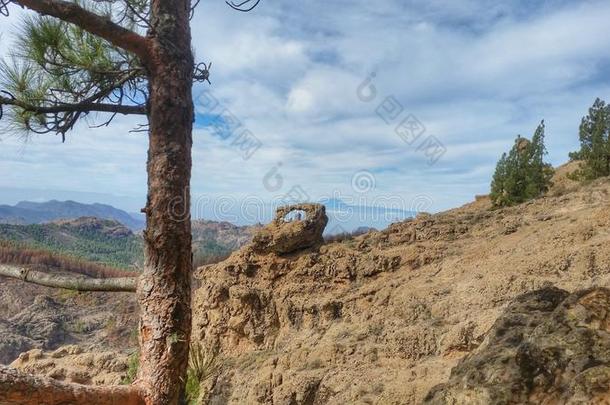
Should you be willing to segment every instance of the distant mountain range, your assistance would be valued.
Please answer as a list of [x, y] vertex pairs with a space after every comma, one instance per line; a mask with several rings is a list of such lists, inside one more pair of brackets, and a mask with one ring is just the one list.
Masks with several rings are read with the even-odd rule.
[[[73, 201], [62, 201], [52, 200], [47, 202], [37, 202], [23, 201], [13, 206], [7, 205], [0, 205], [0, 223], [22, 225], [47, 223], [59, 220], [67, 220], [88, 217], [117, 221], [136, 232], [145, 228], [145, 217], [140, 214], [132, 214], [112, 206], [98, 203], [90, 204], [85, 204]], [[336, 198], [328, 198], [318, 201], [326, 206], [326, 210], [329, 220], [325, 233], [327, 235], [340, 234], [346, 232], [353, 232], [359, 228], [369, 228], [384, 229], [391, 223], [401, 221], [415, 216], [418, 212], [406, 209], [394, 201], [379, 201], [368, 206], [365, 202], [350, 203]], [[246, 217], [241, 205], [237, 204], [234, 211], [224, 213], [226, 217], [219, 217], [215, 210], [196, 213], [200, 216], [213, 219], [216, 221], [197, 220], [207, 224], [206, 228], [209, 233], [213, 227], [217, 234], [227, 238], [230, 234], [243, 235], [243, 229], [250, 227], [254, 221], [262, 223], [270, 222], [273, 218], [277, 206], [273, 204], [267, 204], [256, 209], [258, 216], [254, 218]], [[229, 242], [233, 246], [237, 246], [234, 242]], [[194, 224], [194, 237], [196, 228]]]
[[[62, 201], [53, 200], [46, 202], [35, 202], [23, 201], [13, 206], [0, 204], [0, 240], [15, 242], [21, 246], [46, 250], [122, 268], [128, 268], [143, 261], [143, 250], [144, 242], [139, 231], [145, 227], [144, 217], [137, 214], [132, 214], [105, 204], [85, 204], [73, 201]], [[199, 266], [224, 257], [249, 242], [260, 225], [247, 225], [239, 226], [226, 221], [194, 220], [192, 225], [194, 262]], [[362, 233], [374, 228], [383, 229], [391, 223], [414, 216], [415, 212], [401, 209], [349, 204], [339, 199], [328, 199], [320, 202], [326, 205], [329, 221], [325, 234], [329, 236], [351, 232]], [[276, 207], [270, 206], [268, 212], [270, 222]]]
[[143, 217], [138, 217], [116, 208], [109, 205], [95, 203], [93, 204], [84, 204], [73, 201], [62, 201], [53, 200], [46, 202], [38, 202], [22, 201], [13, 206], [7, 205], [0, 205], [0, 223], [21, 225], [38, 224], [64, 219], [74, 219], [84, 217], [95, 217], [101, 219], [117, 221], [135, 231], [142, 230], [145, 226], [145, 221]]
[[402, 221], [416, 216], [418, 211], [408, 210], [400, 204], [403, 201], [379, 200], [377, 205], [367, 205], [366, 202], [348, 203], [340, 199], [327, 198], [329, 199], [323, 199], [319, 202], [325, 205], [327, 214], [329, 218], [329, 222], [326, 228], [325, 235], [329, 236], [348, 232], [361, 233], [368, 229], [384, 229], [393, 223]]

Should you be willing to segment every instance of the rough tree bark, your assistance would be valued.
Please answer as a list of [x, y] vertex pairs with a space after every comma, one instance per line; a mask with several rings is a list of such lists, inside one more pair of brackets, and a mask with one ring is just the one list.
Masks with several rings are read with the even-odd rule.
[[148, 166], [148, 195], [146, 207], [147, 227], [144, 236], [146, 247], [146, 261], [137, 292], [140, 309], [140, 366], [136, 383], [143, 386], [146, 404], [174, 404], [178, 402], [185, 379], [191, 330], [190, 289], [190, 274], [192, 267], [191, 243], [190, 200], [192, 125], [194, 117], [192, 91], [193, 60], [189, 19], [190, 0], [151, 0], [152, 25], [155, 32], [149, 37], [152, 42], [149, 69], [150, 124]]

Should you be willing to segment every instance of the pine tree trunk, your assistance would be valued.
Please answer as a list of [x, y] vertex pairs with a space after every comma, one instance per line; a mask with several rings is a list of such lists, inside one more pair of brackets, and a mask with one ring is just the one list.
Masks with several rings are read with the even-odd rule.
[[[144, 233], [145, 247], [145, 266], [135, 288], [140, 308], [140, 363], [136, 383], [129, 387], [88, 387], [76, 384], [68, 384], [25, 374], [6, 367], [0, 367], [0, 403], [41, 404], [118, 404], [175, 405], [180, 402], [186, 380], [191, 330], [191, 300], [190, 281], [192, 266], [190, 208], [190, 192], [193, 110], [192, 87], [194, 62], [191, 47], [190, 20], [191, 0], [150, 0], [150, 28], [147, 40], [125, 30], [107, 19], [93, 14], [71, 1], [12, 1], [18, 4], [77, 25], [116, 44], [123, 44], [125, 49], [140, 56], [147, 72], [149, 86], [148, 117], [150, 126], [148, 164], [148, 195], [145, 209], [147, 226]], [[64, 279], [48, 279], [41, 275], [29, 274], [39, 281], [56, 285], [73, 285]], [[9, 274], [27, 280], [28, 272], [16, 274], [13, 269], [4, 269]], [[119, 287], [133, 290], [133, 283], [129, 282]]]
[[152, 0], [151, 5], [153, 30], [148, 34], [152, 41], [152, 62], [148, 65], [150, 86], [149, 117], [150, 127], [148, 165], [148, 195], [146, 209], [147, 227], [145, 233], [146, 261], [137, 292], [140, 309], [140, 366], [138, 374], [138, 382], [144, 390], [146, 405], [178, 404], [185, 381], [191, 328], [190, 287], [190, 277], [192, 262], [191, 249], [190, 196], [192, 130], [193, 116], [192, 90], [193, 59], [189, 23], [190, 0]]

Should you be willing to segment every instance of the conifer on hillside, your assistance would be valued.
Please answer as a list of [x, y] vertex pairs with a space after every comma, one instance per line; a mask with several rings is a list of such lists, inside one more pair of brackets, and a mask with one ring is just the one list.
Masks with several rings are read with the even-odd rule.
[[602, 99], [597, 98], [592, 106], [589, 110], [588, 115], [582, 119], [579, 130], [580, 143], [581, 147], [579, 151], [570, 154], [571, 160], [580, 160], [581, 162], [579, 169], [571, 175], [571, 178], [579, 180], [591, 180], [610, 175], [610, 105], [607, 105]]
[[514, 205], [538, 197], [548, 191], [551, 184], [551, 179], [554, 171], [551, 165], [544, 162], [544, 157], [547, 153], [544, 142], [545, 134], [545, 125], [543, 120], [536, 130], [531, 141], [518, 135], [512, 148], [509, 152], [502, 155], [498, 163], [492, 180], [490, 197], [494, 206], [499, 207]]

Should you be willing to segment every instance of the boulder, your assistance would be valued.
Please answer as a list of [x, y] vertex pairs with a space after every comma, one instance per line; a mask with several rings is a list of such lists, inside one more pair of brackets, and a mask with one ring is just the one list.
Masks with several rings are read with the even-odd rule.
[[558, 288], [549, 287], [518, 296], [496, 321], [481, 347], [465, 357], [453, 368], [448, 382], [438, 385], [431, 390], [425, 399], [425, 404], [523, 404], [527, 403], [546, 404], [589, 404], [610, 403], [610, 290], [605, 288], [592, 288], [571, 294]]

